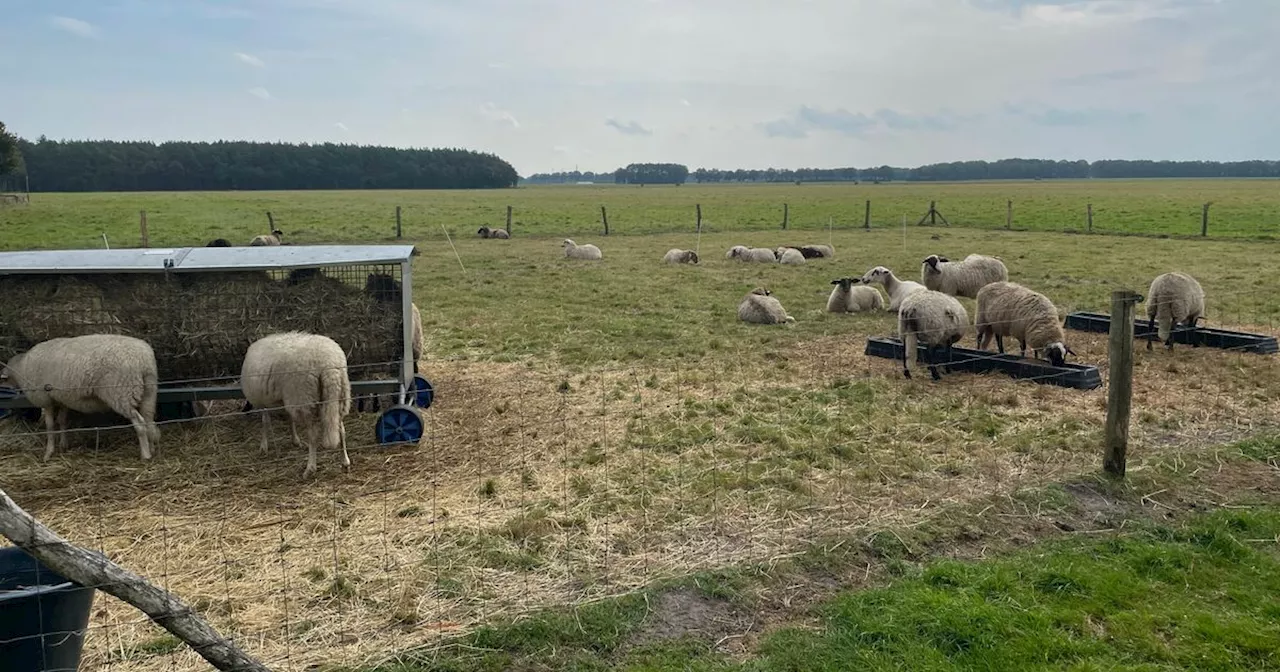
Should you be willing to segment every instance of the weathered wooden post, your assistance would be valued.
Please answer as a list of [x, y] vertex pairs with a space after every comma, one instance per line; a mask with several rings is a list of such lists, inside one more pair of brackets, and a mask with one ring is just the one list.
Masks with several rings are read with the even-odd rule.
[[402, 237], [402, 227], [401, 206], [397, 205], [395, 209], [396, 235], [397, 240]]
[[696, 230], [699, 234], [701, 232], [702, 224], [702, 215], [701, 208], [700, 204], [696, 204]]
[[1212, 202], [1207, 202], [1203, 204], [1202, 211], [1202, 222], [1201, 220], [1202, 229], [1201, 233], [1202, 237], [1207, 237], [1207, 232], [1209, 216], [1209, 209]]
[[786, 230], [788, 226], [789, 212], [789, 208], [787, 203], [783, 203], [783, 217], [781, 226], [782, 230]]
[[1117, 290], [1112, 292], [1109, 337], [1108, 403], [1105, 430], [1105, 445], [1104, 470], [1115, 476], [1123, 478], [1125, 474], [1132, 394], [1135, 305], [1144, 298], [1132, 290]]
[[606, 207], [602, 205], [601, 208], [601, 213], [604, 230], [604, 235], [609, 235], [609, 225], [607, 217]]
[[1087, 204], [1087, 229], [1091, 234], [1093, 227], [1093, 216], [1092, 203]]
[[1012, 226], [1013, 212], [1012, 199], [1007, 200], [1006, 221], [1006, 229], [1011, 230]]
[[513, 209], [511, 205], [507, 205], [506, 208], [506, 229], [509, 235], [512, 233], [512, 217]]
[[871, 210], [871, 200], [867, 199], [865, 203], [864, 226], [864, 230], [870, 230]]
[[930, 201], [930, 207], [929, 212], [930, 226], [936, 226], [936, 217], [937, 213], [936, 208], [936, 201]]
[[145, 248], [149, 247], [149, 238], [146, 211], [141, 209], [140, 214], [140, 228], [141, 246]]

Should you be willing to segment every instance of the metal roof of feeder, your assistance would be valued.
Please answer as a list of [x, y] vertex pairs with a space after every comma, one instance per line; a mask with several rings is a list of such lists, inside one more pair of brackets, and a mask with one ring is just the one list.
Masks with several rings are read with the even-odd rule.
[[233, 270], [260, 270], [366, 264], [402, 263], [418, 252], [413, 245], [283, 245], [276, 246], [147, 248], [45, 250], [0, 252], [0, 274], [131, 272], [156, 272], [168, 269], [175, 272]]

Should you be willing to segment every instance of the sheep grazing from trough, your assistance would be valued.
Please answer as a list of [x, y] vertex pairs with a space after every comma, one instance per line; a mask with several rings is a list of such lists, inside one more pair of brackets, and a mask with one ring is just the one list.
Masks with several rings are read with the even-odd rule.
[[975, 254], [968, 255], [964, 260], [954, 262], [937, 254], [926, 257], [922, 262], [921, 271], [922, 284], [928, 289], [956, 296], [975, 298], [980, 290], [988, 284], [1008, 280], [1008, 272], [1005, 265], [999, 258]]
[[319, 442], [328, 450], [341, 448], [342, 465], [349, 468], [350, 462], [346, 447], [343, 418], [351, 409], [351, 393], [345, 353], [336, 342], [325, 336], [300, 332], [285, 332], [268, 335], [255, 341], [247, 349], [241, 372], [241, 387], [247, 401], [263, 414], [261, 449], [265, 454], [268, 450], [270, 409], [283, 406], [289, 416], [294, 445], [302, 445], [296, 429], [300, 423], [307, 428], [309, 453], [304, 478], [316, 471], [316, 446]]
[[227, 239], [223, 238], [219, 238], [213, 240], [206, 244], [206, 247], [231, 247], [232, 245]]
[[699, 258], [696, 252], [692, 250], [684, 250], [677, 248], [672, 248], [664, 255], [663, 262], [670, 264], [699, 264]]
[[757, 287], [746, 295], [740, 303], [737, 310], [737, 316], [741, 321], [754, 324], [772, 324], [791, 323], [795, 322], [794, 318], [788, 315], [779, 301], [766, 289]]
[[52, 338], [39, 343], [26, 352], [13, 356], [0, 372], [0, 378], [22, 390], [29, 401], [41, 409], [48, 435], [44, 459], [48, 460], [54, 452], [54, 432], [58, 432], [61, 446], [65, 449], [67, 445], [68, 410], [87, 414], [113, 412], [128, 420], [137, 433], [142, 460], [152, 458], [152, 445], [159, 442], [160, 432], [154, 421], [158, 389], [157, 365], [153, 349], [146, 341], [122, 335], [92, 334], [75, 337]]
[[805, 263], [805, 256], [798, 249], [787, 247], [779, 247], [774, 252], [776, 260], [782, 264], [792, 265]]
[[[1189, 328], [1194, 329], [1198, 320], [1202, 318], [1205, 308], [1205, 293], [1198, 281], [1188, 274], [1174, 271], [1162, 274], [1155, 278], [1150, 286], [1146, 300], [1146, 308], [1149, 329], [1156, 329], [1156, 333], [1147, 337], [1147, 349], [1152, 350], [1154, 337], [1158, 337], [1169, 351], [1173, 348], [1172, 330], [1176, 324], [1184, 324]], [[1198, 343], [1193, 340], [1192, 347], [1198, 347]]]
[[830, 293], [826, 307], [826, 312], [837, 313], [852, 313], [875, 310], [883, 310], [885, 305], [884, 299], [880, 292], [873, 287], [861, 284], [861, 279], [845, 277], [832, 280], [830, 284], [837, 285]]
[[727, 257], [731, 259], [737, 259], [744, 262], [758, 262], [777, 263], [777, 257], [774, 251], [766, 248], [750, 248], [738, 245], [731, 248], [728, 252]]
[[1007, 336], [1018, 339], [1021, 350], [1020, 355], [1025, 356], [1029, 344], [1034, 355], [1041, 351], [1054, 366], [1064, 366], [1066, 354], [1076, 354], [1065, 345], [1065, 334], [1056, 307], [1045, 295], [1016, 283], [1001, 281], [988, 284], [978, 292], [975, 319], [978, 350], [985, 350], [994, 336], [999, 353], [1005, 353], [1003, 337]]
[[968, 315], [963, 305], [954, 297], [944, 293], [927, 289], [912, 293], [903, 300], [898, 317], [898, 330], [904, 343], [903, 364], [904, 378], [911, 379], [911, 367], [916, 363], [918, 343], [926, 345], [926, 362], [933, 380], [940, 380], [936, 355], [940, 349], [945, 355], [946, 361], [950, 363], [953, 344], [962, 339], [968, 326]]
[[482, 238], [489, 239], [509, 239], [510, 235], [507, 230], [500, 228], [491, 228], [486, 226], [482, 226], [477, 230], [477, 234]]
[[899, 310], [904, 300], [913, 293], [927, 290], [926, 286], [916, 282], [897, 278], [889, 268], [882, 266], [876, 266], [868, 271], [861, 279], [862, 283], [867, 285], [877, 283], [884, 285], [889, 298], [889, 303], [886, 310], [891, 312]]
[[251, 246], [276, 246], [281, 245], [284, 234], [281, 230], [273, 229], [270, 235], [259, 235], [253, 238], [249, 244]]
[[[399, 305], [401, 301], [401, 284], [388, 274], [368, 274], [365, 287], [365, 291], [379, 301]], [[416, 304], [411, 303], [412, 331], [412, 337], [413, 371], [418, 374], [418, 361], [421, 357], [422, 353], [423, 330], [420, 312]]]
[[602, 260], [602, 252], [598, 247], [592, 244], [577, 245], [572, 239], [564, 239], [563, 244], [564, 252], [564, 256], [571, 259], [590, 260]]

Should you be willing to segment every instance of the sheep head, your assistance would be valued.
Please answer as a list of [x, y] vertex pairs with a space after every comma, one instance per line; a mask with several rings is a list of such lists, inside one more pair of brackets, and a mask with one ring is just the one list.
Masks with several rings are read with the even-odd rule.
[[865, 284], [880, 283], [884, 283], [892, 274], [891, 270], [883, 266], [876, 266], [868, 271], [861, 279], [861, 283]]

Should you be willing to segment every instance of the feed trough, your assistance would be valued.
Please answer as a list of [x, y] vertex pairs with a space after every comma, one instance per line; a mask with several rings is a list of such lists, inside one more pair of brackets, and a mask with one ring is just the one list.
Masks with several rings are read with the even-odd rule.
[[[1060, 367], [1043, 360], [1021, 357], [1017, 355], [970, 349], [952, 346], [950, 362], [941, 359], [935, 364], [948, 366], [952, 371], [961, 371], [973, 373], [1003, 372], [1017, 379], [1025, 379], [1040, 383], [1085, 390], [1094, 389], [1102, 385], [1100, 374], [1095, 366], [1067, 363]], [[868, 337], [865, 355], [903, 361], [904, 345], [899, 339], [884, 337]], [[926, 355], [926, 347], [918, 346], [917, 361], [923, 363]], [[938, 351], [938, 357], [945, 357], [945, 353]]]
[[[1197, 326], [1193, 329], [1182, 326], [1173, 328], [1171, 336], [1175, 344], [1197, 345], [1267, 355], [1280, 352], [1275, 336]], [[1110, 332], [1110, 318], [1108, 314], [1089, 312], [1075, 312], [1067, 315], [1064, 327], [1075, 330], [1098, 333]], [[1149, 324], [1148, 319], [1138, 318], [1135, 322], [1134, 335], [1136, 340], [1144, 340], [1155, 335], [1157, 330]]]
[[[327, 335], [345, 350], [354, 400], [391, 393], [404, 402], [382, 412], [375, 435], [414, 442], [422, 420], [408, 417], [431, 403], [435, 391], [424, 377], [416, 375], [412, 346], [412, 257], [417, 253], [412, 245], [293, 245], [289, 246], [53, 250], [0, 253], [0, 362], [51, 338], [98, 333], [129, 335], [147, 341], [155, 352], [160, 380], [158, 416], [174, 417], [173, 407], [189, 407], [194, 401], [243, 398], [237, 381], [245, 352], [253, 341], [272, 333], [294, 330]], [[0, 393], [0, 411], [31, 406], [22, 395]]]

